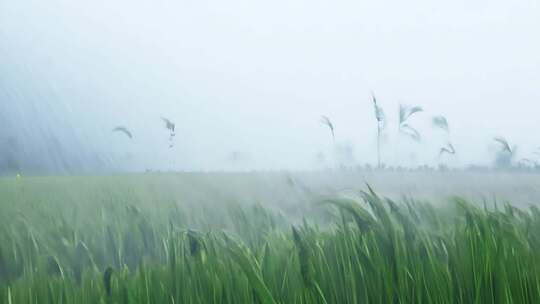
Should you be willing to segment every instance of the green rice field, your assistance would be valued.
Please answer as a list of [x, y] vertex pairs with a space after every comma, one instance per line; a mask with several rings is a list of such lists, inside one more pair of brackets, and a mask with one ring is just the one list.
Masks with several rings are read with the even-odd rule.
[[321, 303], [540, 303], [540, 207], [540, 177], [534, 174], [449, 172], [445, 173], [335, 172], [311, 173], [162, 173], [85, 177], [5, 177], [0, 180], [0, 303]]

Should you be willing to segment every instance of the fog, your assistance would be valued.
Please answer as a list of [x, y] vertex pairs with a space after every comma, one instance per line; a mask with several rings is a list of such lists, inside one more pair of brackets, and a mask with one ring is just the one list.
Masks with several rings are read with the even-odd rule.
[[[540, 93], [540, 7], [536, 0], [494, 1], [312, 1], [240, 1], [185, 1], [61, 1], [1, 0], [0, 9], [0, 167], [14, 164], [19, 171], [50, 172], [119, 170], [195, 170], [312, 169], [377, 162], [377, 125], [370, 96], [373, 91], [388, 120], [381, 146], [382, 161], [387, 164], [408, 166], [445, 164], [455, 167], [492, 163], [498, 147], [493, 138], [501, 135], [518, 148], [518, 158], [533, 158], [540, 141], [537, 135]], [[425, 110], [413, 116], [410, 122], [423, 136], [419, 144], [398, 133], [398, 104], [419, 105]], [[449, 121], [450, 133], [438, 130], [431, 125], [431, 117], [443, 114]], [[439, 157], [439, 149], [449, 141], [456, 147], [456, 155]], [[335, 144], [328, 129], [320, 123], [321, 115], [328, 115], [335, 127]], [[161, 117], [167, 118], [176, 123], [173, 145]], [[124, 125], [134, 134], [132, 139], [111, 129]]]

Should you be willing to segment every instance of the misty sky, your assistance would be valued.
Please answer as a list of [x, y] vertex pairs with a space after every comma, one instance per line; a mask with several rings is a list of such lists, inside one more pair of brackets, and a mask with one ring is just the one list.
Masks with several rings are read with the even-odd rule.
[[[357, 163], [376, 163], [376, 125], [369, 93], [375, 92], [390, 121], [383, 146], [383, 161], [393, 164], [436, 164], [438, 149], [449, 139], [456, 147], [458, 154], [443, 161], [453, 165], [490, 162], [496, 149], [492, 137], [500, 135], [519, 147], [519, 157], [532, 157], [532, 151], [540, 145], [539, 129], [540, 99], [540, 4], [537, 0], [489, 1], [438, 1], [418, 0], [406, 1], [228, 0], [122, 1], [2, 0], [0, 4], [0, 109], [13, 117], [21, 117], [29, 133], [45, 124], [58, 134], [70, 130], [78, 139], [81, 149], [102, 154], [135, 169], [153, 168], [199, 170], [230, 168], [226, 160], [231, 152], [240, 150], [246, 157], [237, 165], [244, 168], [309, 168], [315, 165], [318, 153], [324, 154], [329, 165], [333, 160], [332, 138], [318, 120], [321, 115], [329, 115], [336, 127], [336, 146], [352, 145]], [[410, 121], [424, 135], [422, 144], [414, 144], [397, 134], [398, 103], [424, 106], [425, 111]], [[168, 149], [168, 134], [160, 120], [161, 115], [174, 120], [177, 125], [175, 149]], [[431, 116], [443, 114], [449, 119], [451, 135], [434, 130], [430, 124]], [[135, 135], [132, 141], [110, 130], [117, 125], [127, 125]]]

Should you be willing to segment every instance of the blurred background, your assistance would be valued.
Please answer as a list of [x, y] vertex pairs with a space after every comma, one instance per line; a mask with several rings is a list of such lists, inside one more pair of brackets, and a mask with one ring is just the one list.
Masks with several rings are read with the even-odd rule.
[[[399, 1], [252, 1], [242, 0], [220, 1], [66, 1], [8, 0], [0, 2], [0, 171], [33, 174], [161, 170], [204, 171], [213, 170], [308, 170], [377, 163], [377, 121], [373, 113], [372, 92], [385, 113], [386, 123], [381, 139], [381, 158], [384, 165], [412, 167], [423, 165], [458, 167], [493, 164], [499, 146], [492, 138], [503, 135], [521, 158], [531, 158], [540, 141], [537, 135], [540, 94], [540, 8], [537, 0], [436, 2], [427, 0]], [[423, 107], [409, 122], [422, 136], [418, 142], [399, 133], [399, 104]], [[432, 117], [442, 115], [448, 119], [449, 132], [432, 127]], [[328, 115], [335, 129], [335, 141], [319, 117]], [[441, 157], [440, 148], [451, 142], [458, 153]], [[176, 124], [174, 132], [166, 128], [163, 117]], [[123, 126], [133, 137], [112, 129]]]

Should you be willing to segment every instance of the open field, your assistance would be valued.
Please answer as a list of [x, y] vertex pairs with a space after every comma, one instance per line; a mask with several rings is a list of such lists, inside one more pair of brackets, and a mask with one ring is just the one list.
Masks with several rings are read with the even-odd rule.
[[312, 173], [214, 173], [148, 174], [84, 177], [30, 177], [0, 178], [0, 303], [538, 303], [540, 299], [540, 226], [540, 175], [524, 173], [418, 172], [329, 172]]

